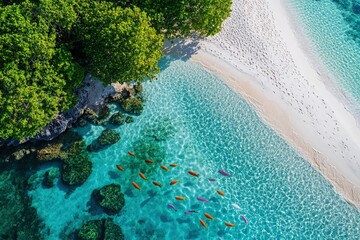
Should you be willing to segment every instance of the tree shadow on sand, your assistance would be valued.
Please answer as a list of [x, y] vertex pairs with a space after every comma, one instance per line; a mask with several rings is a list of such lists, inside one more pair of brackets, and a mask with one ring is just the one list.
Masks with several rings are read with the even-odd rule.
[[184, 39], [182, 39], [166, 40], [164, 44], [163, 50], [164, 52], [164, 56], [159, 62], [160, 69], [163, 70], [170, 66], [171, 62], [178, 60], [186, 61], [190, 59], [192, 55], [196, 54], [200, 47], [199, 45], [200, 41], [204, 38], [197, 36], [194, 35], [188, 38]]

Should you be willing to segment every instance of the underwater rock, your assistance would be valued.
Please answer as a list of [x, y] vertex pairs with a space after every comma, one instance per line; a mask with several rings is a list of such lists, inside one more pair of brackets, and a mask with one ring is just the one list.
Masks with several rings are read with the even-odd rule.
[[26, 173], [12, 170], [10, 171], [0, 171], [0, 214], [1, 218], [0, 225], [0, 239], [33, 239], [40, 240], [45, 238], [40, 234], [44, 226], [37, 214], [36, 209], [32, 207], [31, 200], [28, 195], [28, 187]]
[[43, 185], [46, 187], [50, 188], [54, 186], [57, 180], [60, 175], [60, 172], [58, 168], [51, 168], [51, 169], [45, 172], [43, 181]]
[[134, 121], [133, 117], [130, 116], [126, 116], [125, 122], [128, 123], [130, 123]]
[[116, 224], [111, 220], [113, 219], [106, 219], [104, 225], [104, 240], [124, 240], [125, 238], [125, 237], [120, 226]]
[[63, 146], [63, 144], [61, 143], [57, 143], [53, 144], [48, 144], [48, 146], [38, 150], [37, 153], [37, 160], [42, 161], [46, 161], [55, 160], [59, 159], [60, 160], [66, 159], [68, 157], [66, 152], [61, 149]]
[[123, 235], [121, 227], [114, 223], [112, 219], [105, 219], [101, 220], [91, 220], [85, 223], [80, 229], [78, 234], [78, 238], [82, 240], [121, 240], [125, 239], [124, 235]]
[[144, 137], [134, 142], [133, 147], [134, 151], [137, 155], [137, 158], [143, 160], [149, 159], [153, 160], [156, 164], [152, 164], [155, 165], [161, 163], [165, 158], [166, 153], [165, 151], [155, 139], [150, 137]]
[[120, 112], [116, 112], [118, 113], [114, 113], [110, 118], [110, 123], [114, 125], [119, 125], [117, 126], [124, 124], [126, 121], [127, 117], [123, 114]]
[[29, 190], [31, 190], [35, 189], [42, 183], [43, 179], [43, 175], [38, 172], [36, 172], [30, 176], [27, 180], [27, 185]]
[[105, 130], [104, 129], [98, 139], [92, 142], [87, 148], [87, 150], [91, 152], [94, 151], [98, 151], [102, 149], [119, 141], [121, 138], [120, 134], [114, 130], [108, 129]]
[[122, 209], [125, 204], [125, 200], [123, 192], [122, 194], [120, 185], [116, 184], [111, 184], [103, 187], [99, 189], [95, 189], [92, 194], [93, 197], [98, 204], [109, 214], [114, 214], [118, 213]]
[[137, 98], [133, 97], [126, 99], [125, 100], [121, 102], [121, 106], [124, 111], [131, 114], [140, 115], [143, 109], [143, 105], [141, 100]]
[[102, 221], [100, 220], [91, 220], [87, 222], [80, 228], [78, 235], [79, 239], [84, 240], [101, 240], [102, 234]]
[[69, 157], [64, 160], [62, 172], [62, 179], [66, 184], [71, 185], [80, 185], [84, 183], [91, 173], [92, 169], [92, 163], [89, 159], [87, 152], [85, 150], [83, 142], [76, 142], [69, 151]]
[[156, 140], [159, 141], [163, 141], [168, 139], [172, 137], [176, 134], [176, 130], [175, 126], [170, 119], [171, 118], [161, 117], [163, 118], [156, 119], [153, 123], [149, 125], [143, 130], [143, 134], [147, 136], [152, 137]]
[[141, 94], [143, 91], [143, 87], [141, 82], [136, 82], [136, 83], [133, 87], [135, 91], [135, 94]]
[[89, 122], [85, 119], [86, 118], [80, 117], [76, 123], [77, 128], [78, 127], [82, 127], [87, 126], [85, 125]]
[[99, 144], [104, 145], [111, 145], [117, 142], [121, 139], [120, 134], [114, 130], [109, 129], [105, 129], [101, 134], [98, 139]]
[[110, 114], [110, 109], [108, 105], [107, 104], [103, 104], [95, 107], [90, 108], [86, 108], [82, 117], [83, 119], [96, 125], [105, 125]]

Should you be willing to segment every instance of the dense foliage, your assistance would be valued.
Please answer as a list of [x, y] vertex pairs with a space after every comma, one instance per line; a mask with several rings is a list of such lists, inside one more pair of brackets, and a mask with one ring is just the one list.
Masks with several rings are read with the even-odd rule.
[[75, 99], [71, 91], [73, 87], [81, 82], [82, 78], [82, 71], [72, 59], [71, 54], [63, 47], [56, 45], [56, 32], [49, 25], [43, 17], [39, 15], [38, 18], [34, 19], [31, 12], [19, 5], [9, 5], [4, 7], [0, 7], [0, 111], [0, 138], [16, 137], [21, 139], [32, 135], [48, 123], [59, 111], [68, 109], [71, 106]]
[[159, 72], [158, 65], [158, 61], [162, 55], [161, 49], [163, 41], [162, 35], [158, 35], [154, 29], [148, 24], [150, 20], [145, 13], [135, 6], [133, 9], [127, 8], [123, 9], [115, 6], [111, 3], [105, 2], [99, 3], [93, 2], [77, 27], [78, 34], [81, 38], [84, 48], [85, 59], [87, 60], [87, 66], [90, 72], [99, 77], [106, 83], [116, 82], [114, 81], [124, 82], [137, 79], [142, 80], [148, 77], [153, 77]]
[[195, 32], [201, 35], [213, 35], [220, 31], [222, 22], [230, 15], [231, 7], [231, 0], [180, 0], [176, 1], [172, 0], [111, 0], [124, 7], [137, 6], [148, 14], [152, 20], [151, 22], [155, 29], [160, 33], [164, 33], [167, 38], [188, 36], [191, 33]]
[[165, 0], [126, 0], [122, 1], [66, 0], [0, 0], [0, 139], [12, 138], [23, 139], [27, 136], [33, 136], [53, 119], [57, 113], [71, 108], [75, 104], [74, 88], [82, 83], [84, 72], [88, 72], [98, 77], [105, 83], [134, 81], [154, 77], [159, 71], [157, 64], [162, 54], [161, 49], [164, 37], [185, 36], [194, 32], [204, 35], [212, 35], [219, 31], [223, 20], [229, 15], [231, 0], [183, 0], [179, 1]]

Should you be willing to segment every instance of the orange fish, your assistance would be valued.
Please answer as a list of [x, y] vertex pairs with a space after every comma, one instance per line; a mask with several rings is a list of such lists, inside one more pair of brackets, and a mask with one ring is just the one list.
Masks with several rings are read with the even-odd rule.
[[133, 152], [129, 151], [128, 150], [128, 154], [131, 156], [135, 157], [135, 154]]
[[172, 167], [177, 167], [179, 165], [177, 164], [173, 163], [169, 165]]
[[185, 198], [181, 196], [175, 196], [175, 199], [178, 200], [185, 200]]
[[121, 171], [125, 171], [124, 170], [120, 165], [116, 165], [117, 169]]
[[161, 164], [161, 168], [167, 171], [169, 171], [169, 170], [166, 166], [162, 165]]
[[132, 181], [132, 185], [139, 190], [141, 190], [141, 189], [137, 183], [133, 182]]
[[222, 196], [224, 196], [224, 193], [222, 191], [218, 190], [217, 189], [217, 193]]
[[170, 185], [173, 185], [177, 183], [178, 182], [180, 181], [178, 180], [175, 180], [171, 181]]
[[143, 178], [144, 180], [148, 180], [147, 179], [144, 174], [140, 172], [139, 174], [141, 178]]
[[201, 225], [205, 228], [207, 228], [207, 226], [205, 222], [201, 219], [200, 220]]
[[225, 222], [225, 225], [229, 227], [234, 227], [235, 225], [229, 222]]
[[152, 160], [148, 159], [144, 161], [147, 163], [152, 164], [155, 162]]
[[204, 213], [204, 216], [209, 219], [214, 220], [214, 219], [210, 214], [206, 213]]
[[154, 181], [152, 183], [157, 186], [162, 187], [162, 184], [158, 182]]
[[193, 171], [188, 171], [189, 174], [193, 176], [199, 177], [199, 174]]

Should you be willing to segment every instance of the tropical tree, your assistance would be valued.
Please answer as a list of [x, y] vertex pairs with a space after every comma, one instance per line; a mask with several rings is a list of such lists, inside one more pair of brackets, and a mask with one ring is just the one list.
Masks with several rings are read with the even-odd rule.
[[80, 83], [82, 79], [82, 72], [78, 65], [73, 61], [70, 52], [63, 48], [56, 45], [56, 32], [41, 18], [34, 18], [33, 12], [20, 5], [15, 4], [1, 7], [0, 8], [0, 120], [0, 138], [15, 138], [22, 139], [28, 136], [32, 136], [53, 119], [56, 114], [71, 107], [75, 101], [75, 97], [72, 93], [72, 88]]
[[149, 19], [146, 14], [136, 7], [123, 9], [109, 2], [97, 2], [93, 1], [87, 7], [87, 9], [82, 11], [81, 19], [76, 26], [76, 35], [79, 36], [85, 58], [85, 67], [89, 72], [98, 77], [105, 83], [118, 82], [124, 82], [138, 80], [142, 80], [148, 77], [154, 77], [159, 71], [158, 62], [162, 55], [161, 49], [163, 42], [163, 36], [156, 33], [155, 29], [150, 26]]
[[111, 0], [122, 7], [137, 6], [144, 11], [150, 16], [152, 25], [156, 28], [158, 32], [164, 33], [167, 38], [188, 36], [190, 34], [194, 32], [206, 36], [213, 35], [220, 31], [222, 23], [230, 14], [231, 10], [231, 0], [180, 0], [176, 1], [172, 0]]

